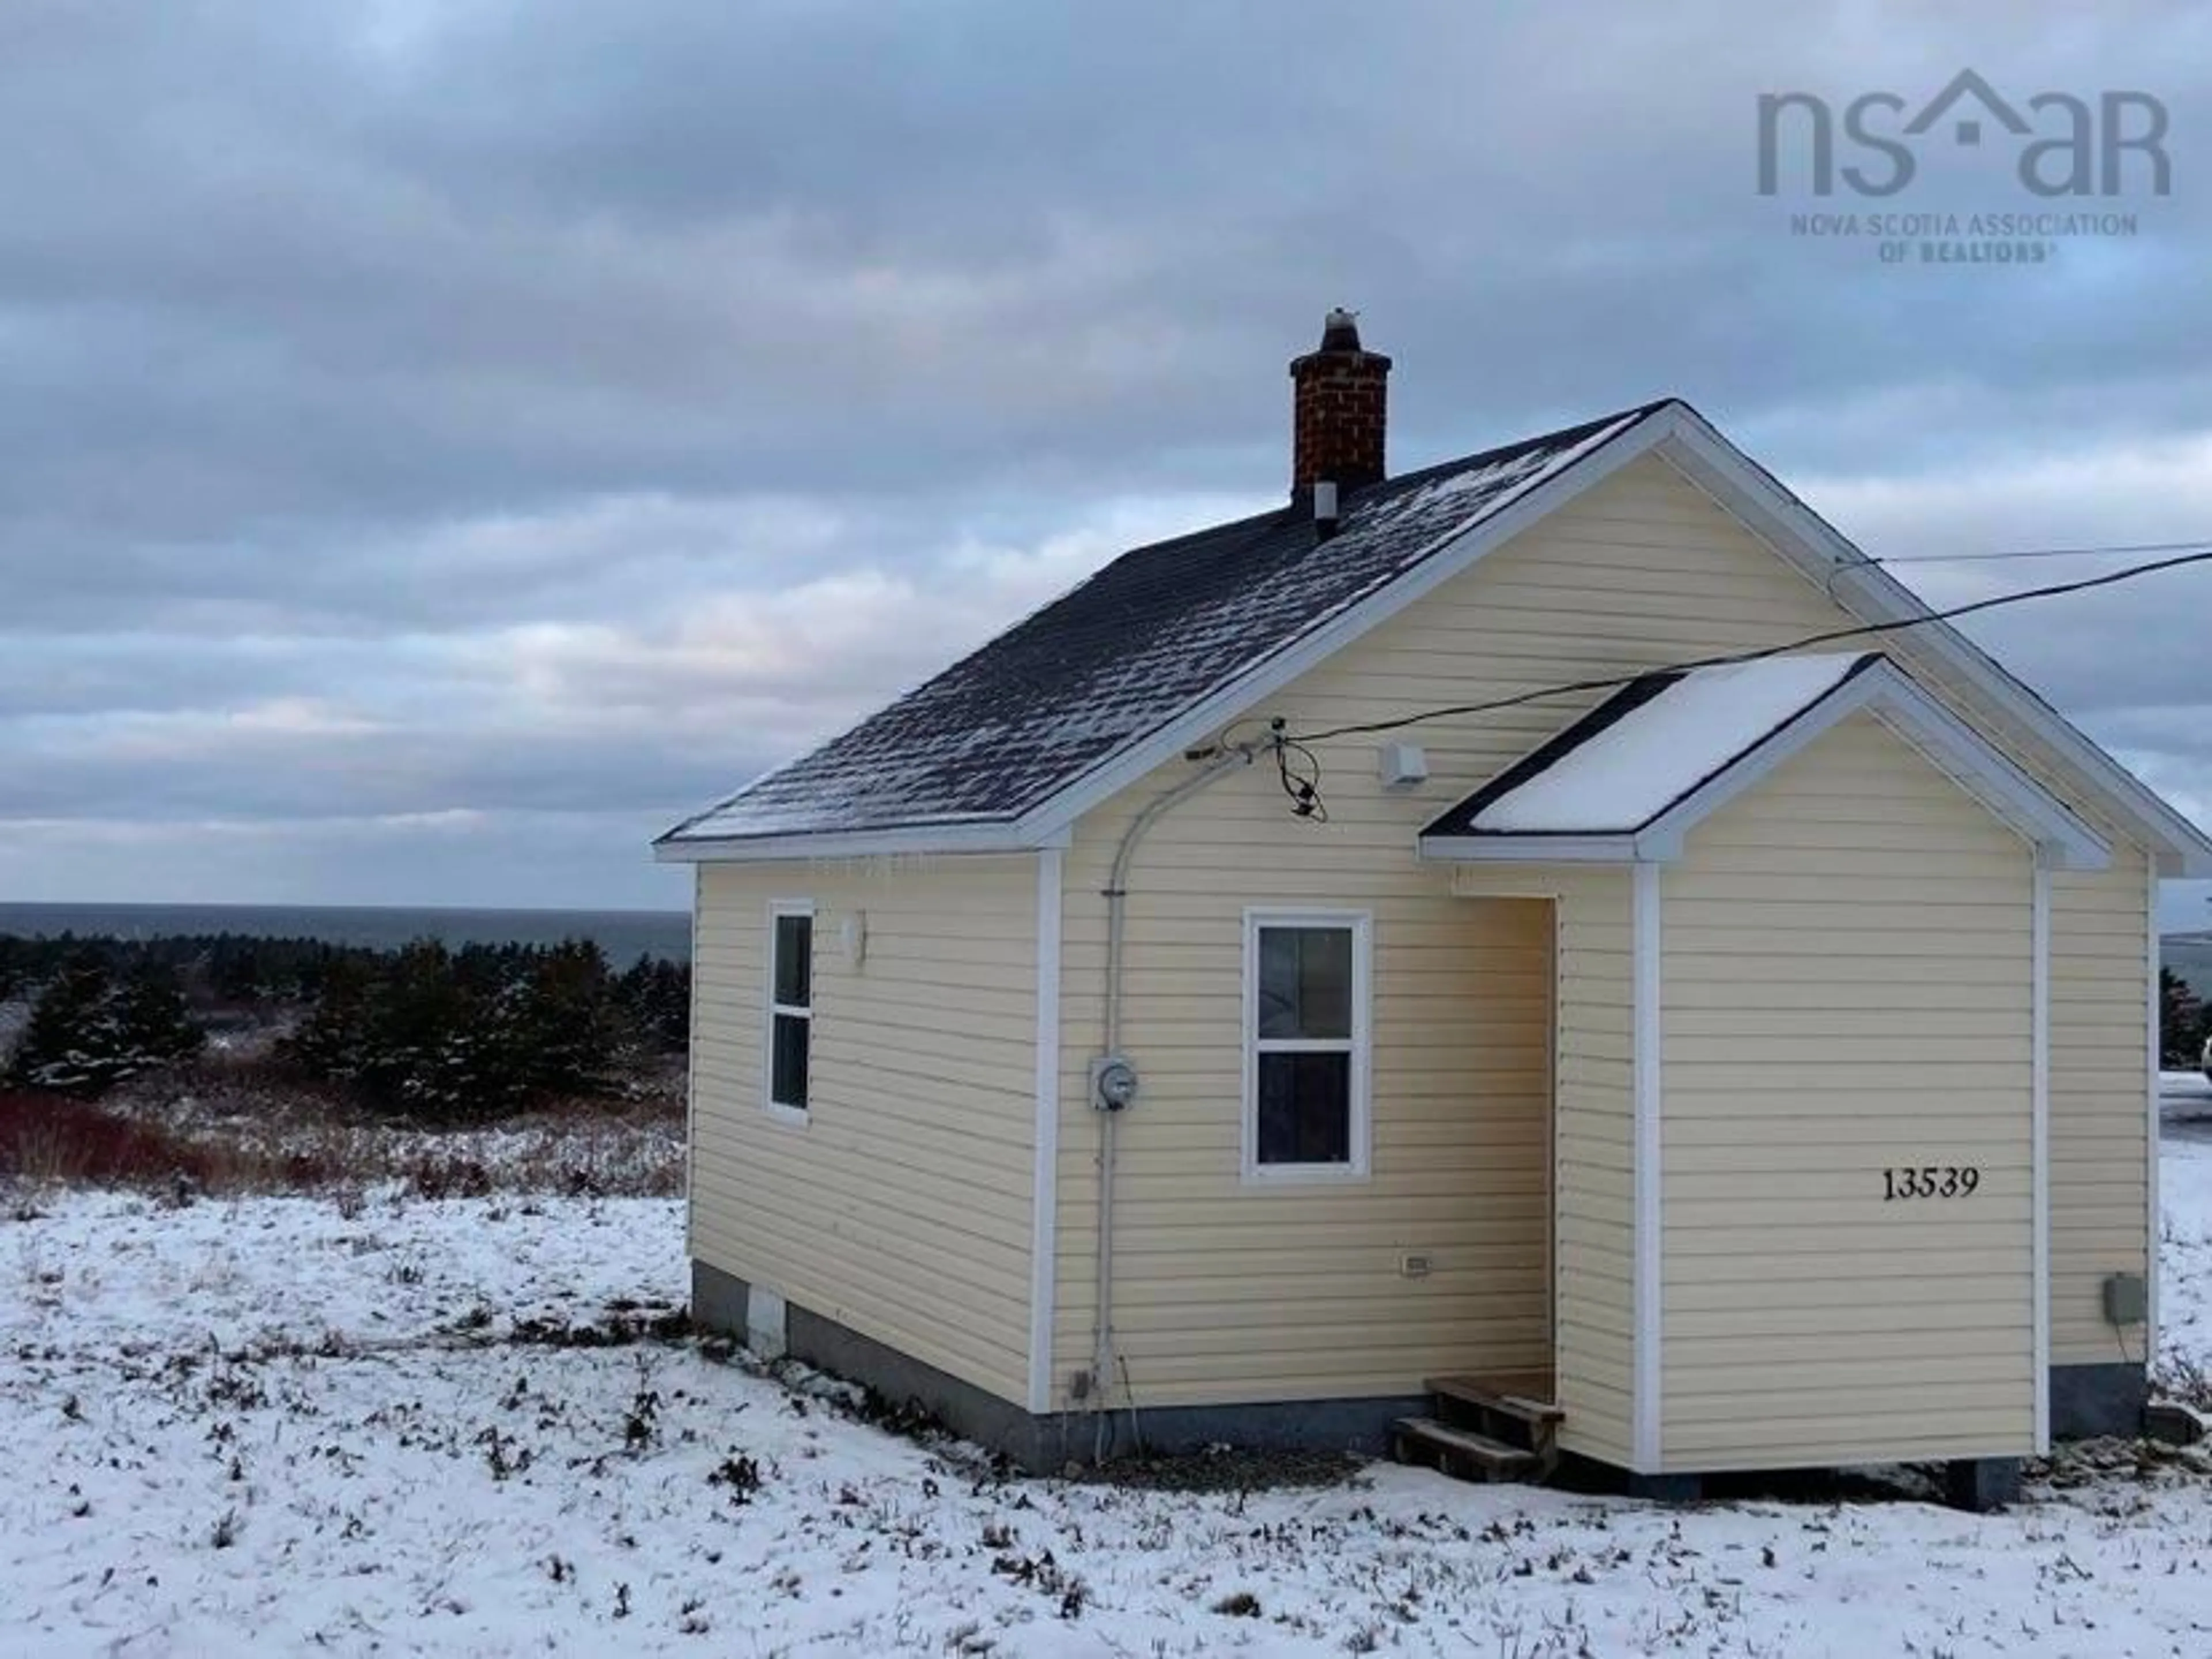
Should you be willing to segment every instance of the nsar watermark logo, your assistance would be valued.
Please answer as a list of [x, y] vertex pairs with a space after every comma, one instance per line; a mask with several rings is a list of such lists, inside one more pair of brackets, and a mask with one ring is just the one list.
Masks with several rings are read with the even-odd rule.
[[[2138, 214], [2109, 204], [2127, 197], [2168, 198], [2172, 189], [2169, 113], [2163, 101], [2144, 91], [2106, 90], [2089, 98], [2045, 90], [2016, 103], [2005, 98], [1982, 76], [1966, 69], [1917, 109], [1901, 94], [1883, 91], [1865, 92], [1840, 106], [1809, 92], [1767, 93], [1758, 98], [1759, 192], [1771, 198], [1790, 191], [1835, 204], [1834, 210], [1792, 213], [1792, 235], [1845, 239], [1871, 245], [1885, 264], [2038, 265], [2051, 260], [2066, 240], [2137, 235]], [[1894, 202], [1938, 161], [1966, 151], [1984, 177], [2001, 167], [2014, 187], [2031, 199], [1978, 210], [1903, 211]]]

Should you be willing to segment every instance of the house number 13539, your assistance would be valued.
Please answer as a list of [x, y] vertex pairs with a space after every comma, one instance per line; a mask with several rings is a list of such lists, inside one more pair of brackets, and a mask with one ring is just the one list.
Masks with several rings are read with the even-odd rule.
[[1981, 1171], [1972, 1166], [1923, 1166], [1884, 1169], [1885, 1201], [1901, 1200], [1960, 1197], [1972, 1194], [1978, 1186]]

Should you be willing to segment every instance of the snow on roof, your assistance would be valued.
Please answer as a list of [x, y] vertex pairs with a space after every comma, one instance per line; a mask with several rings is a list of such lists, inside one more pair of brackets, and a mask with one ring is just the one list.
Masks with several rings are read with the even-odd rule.
[[1776, 657], [1743, 664], [1647, 676], [1632, 684], [1431, 826], [1426, 835], [1626, 834], [1640, 829], [1812, 707], [1861, 669], [1882, 659], [1863, 652]]
[[690, 842], [1007, 822], [1036, 807], [1212, 693], [1389, 585], [1486, 520], [1666, 404], [1638, 407], [1346, 493], [1338, 534], [1317, 539], [1310, 511], [1295, 504], [1130, 552], [953, 666], [816, 750], [757, 780], [731, 799], [669, 831], [663, 842]]

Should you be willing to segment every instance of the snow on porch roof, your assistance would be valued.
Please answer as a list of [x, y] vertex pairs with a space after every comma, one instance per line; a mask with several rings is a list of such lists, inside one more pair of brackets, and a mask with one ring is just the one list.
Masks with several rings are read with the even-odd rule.
[[1631, 684], [1446, 816], [1456, 827], [1432, 826], [1427, 833], [1621, 833], [1640, 828], [1820, 699], [1850, 675], [1882, 659], [1875, 653], [1776, 658], [1740, 665], [1644, 677]]
[[1877, 652], [1778, 656], [1752, 662], [1650, 675], [1634, 681], [1429, 825], [1420, 838], [1424, 854], [1448, 858], [1666, 859], [1677, 856], [1686, 830], [1820, 733], [1860, 708], [1870, 708], [1899, 730], [2059, 867], [2104, 867], [2111, 849], [2067, 809]]

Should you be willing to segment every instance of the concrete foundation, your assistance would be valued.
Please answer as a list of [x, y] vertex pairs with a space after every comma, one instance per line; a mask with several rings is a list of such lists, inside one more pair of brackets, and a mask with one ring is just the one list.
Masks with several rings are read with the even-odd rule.
[[[1120, 1402], [1109, 1411], [1036, 1414], [791, 1302], [781, 1304], [785, 1352], [824, 1370], [868, 1387], [895, 1405], [915, 1404], [960, 1436], [996, 1451], [1031, 1473], [1056, 1472], [1068, 1465], [1144, 1452], [1176, 1455], [1224, 1443], [1249, 1449], [1346, 1450], [1374, 1456], [1387, 1453], [1390, 1425], [1400, 1417], [1428, 1414], [1427, 1395], [1141, 1408], [1133, 1413]], [[692, 1314], [696, 1323], [744, 1339], [752, 1323], [752, 1290], [744, 1281], [696, 1260], [693, 1262]]]
[[1669, 1504], [1692, 1504], [1699, 1501], [1704, 1494], [1704, 1479], [1695, 1474], [1630, 1474], [1626, 1475], [1622, 1489], [1628, 1496]]
[[2051, 1433], [2056, 1439], [2072, 1439], [2106, 1436], [2134, 1437], [2142, 1431], [2148, 1391], [2146, 1368], [2138, 1364], [2113, 1363], [2053, 1366], [2050, 1372]]
[[1946, 1498], [1954, 1507], [1980, 1514], [2010, 1504], [2017, 1500], [2021, 1482], [2021, 1460], [2014, 1458], [1984, 1458], [1955, 1461], [1944, 1465]]
[[[954, 1432], [1005, 1455], [1025, 1471], [1047, 1472], [1142, 1450], [1171, 1455], [1223, 1444], [1256, 1449], [1344, 1450], [1376, 1456], [1387, 1454], [1391, 1424], [1401, 1417], [1429, 1414], [1427, 1395], [1158, 1407], [1036, 1413], [777, 1296], [755, 1291], [743, 1280], [696, 1260], [693, 1262], [692, 1316], [701, 1326], [729, 1333], [763, 1352], [781, 1340], [781, 1352], [872, 1389], [895, 1406], [917, 1405]], [[2051, 1373], [2052, 1429], [2057, 1438], [2140, 1433], [2148, 1389], [2142, 1366], [2115, 1364], [2053, 1367]], [[2018, 1486], [2018, 1460], [1972, 1460], [1947, 1466], [1954, 1500], [1971, 1509], [2008, 1502]], [[1696, 1502], [1704, 1485], [1695, 1474], [1625, 1476], [1629, 1493], [1666, 1502]]]

